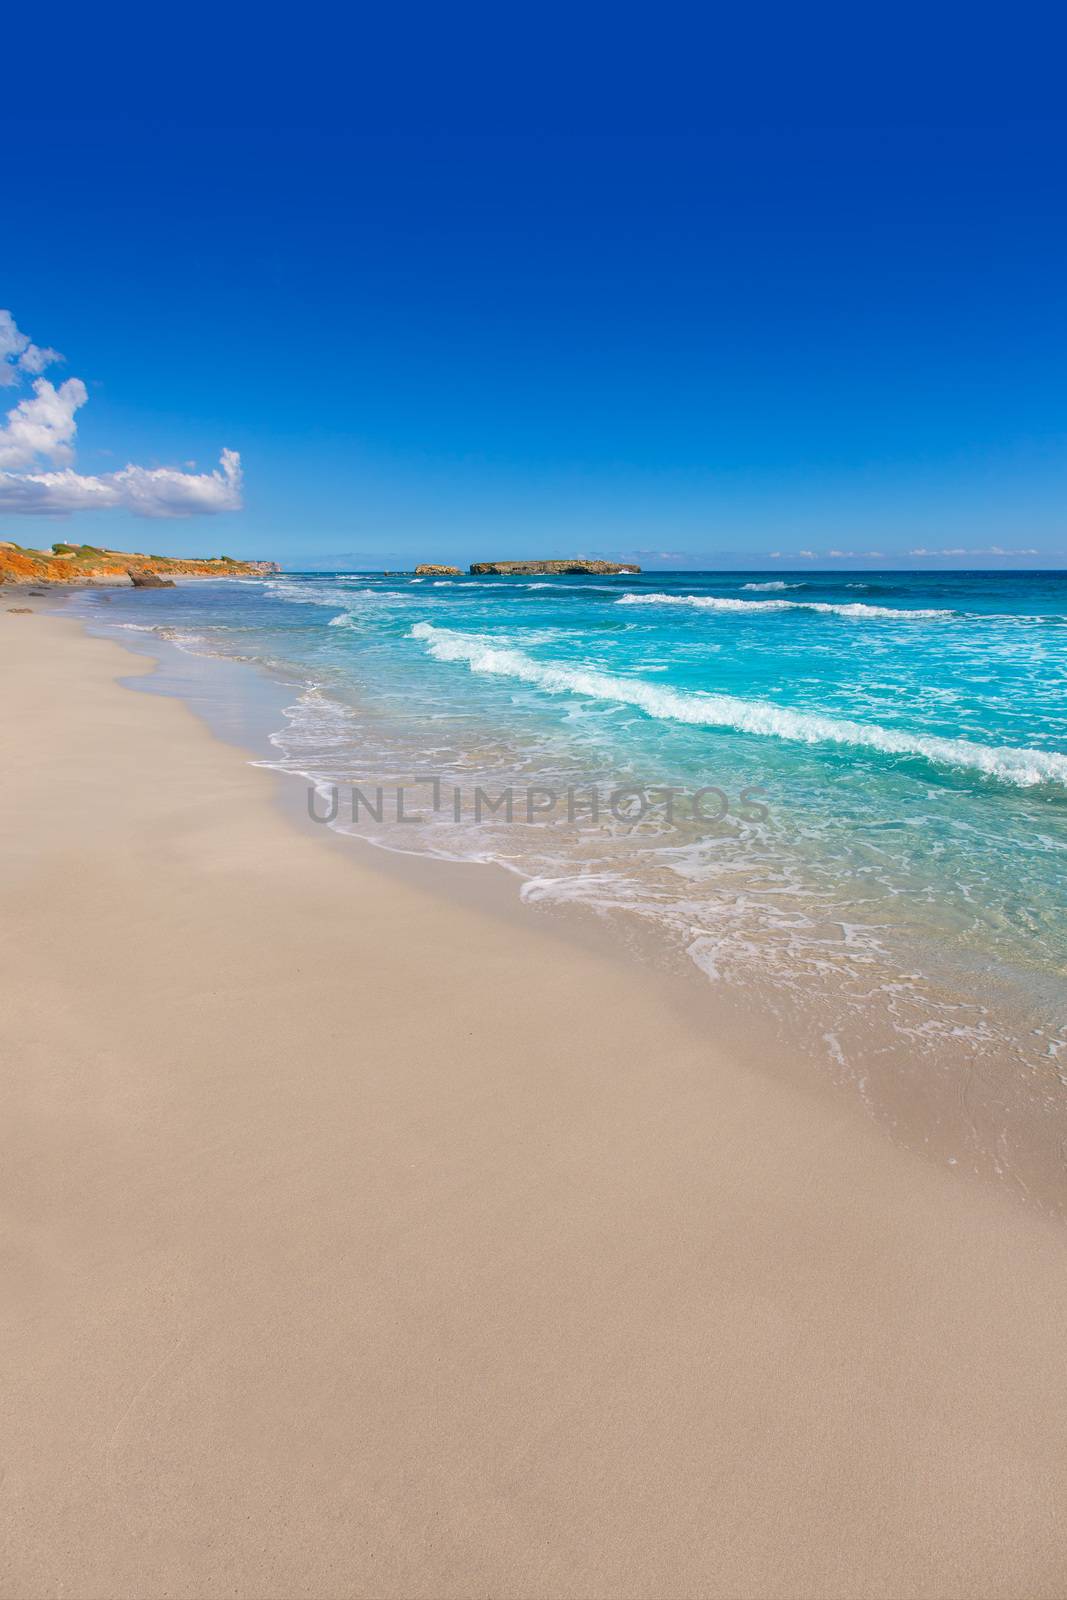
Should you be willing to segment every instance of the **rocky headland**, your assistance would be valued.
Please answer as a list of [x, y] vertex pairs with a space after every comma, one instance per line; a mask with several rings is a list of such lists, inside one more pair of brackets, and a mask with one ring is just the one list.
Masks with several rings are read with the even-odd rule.
[[[127, 579], [137, 585], [134, 572], [163, 580], [178, 577], [260, 577], [281, 571], [277, 563], [261, 561], [239, 561], [224, 556], [200, 559], [171, 557], [119, 551], [91, 546], [56, 543], [47, 551], [25, 548], [8, 541], [0, 541], [0, 584], [67, 584], [100, 580], [113, 581]], [[137, 586], [156, 586], [143, 582]]]

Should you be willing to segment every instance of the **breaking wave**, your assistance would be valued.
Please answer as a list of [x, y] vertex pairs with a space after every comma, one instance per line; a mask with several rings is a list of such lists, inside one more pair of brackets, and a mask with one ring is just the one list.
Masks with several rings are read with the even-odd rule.
[[651, 594], [625, 594], [618, 599], [618, 604], [650, 604], [684, 606], [726, 613], [745, 613], [790, 610], [800, 610], [837, 615], [853, 619], [925, 619], [944, 618], [953, 615], [952, 611], [935, 609], [897, 609], [854, 602], [841, 604], [813, 601], [773, 600], [751, 601], [724, 597], [655, 593]]
[[1021, 787], [1050, 784], [1067, 787], [1067, 755], [1025, 747], [983, 745], [968, 740], [911, 732], [783, 707], [770, 702], [712, 693], [680, 691], [587, 668], [536, 660], [518, 649], [500, 647], [489, 640], [418, 622], [409, 636], [422, 642], [437, 661], [467, 664], [471, 671], [518, 679], [554, 694], [574, 694], [633, 707], [656, 719], [720, 728], [809, 745], [828, 743], [893, 756], [914, 757]]

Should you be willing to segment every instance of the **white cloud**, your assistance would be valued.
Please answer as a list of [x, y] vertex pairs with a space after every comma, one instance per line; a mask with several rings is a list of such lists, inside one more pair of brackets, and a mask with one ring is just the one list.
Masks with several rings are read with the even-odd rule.
[[30, 343], [20, 356], [18, 364], [21, 370], [31, 374], [39, 374], [48, 366], [54, 363], [60, 362], [64, 359], [59, 352], [49, 347], [39, 347]]
[[[907, 557], [928, 559], [989, 557], [1010, 558], [1047, 556], [1049, 552], [1042, 552], [1035, 548], [1008, 549], [993, 545], [988, 547], [972, 548], [959, 547], [936, 549], [921, 547], [912, 548], [906, 552]], [[861, 552], [831, 548], [823, 552], [804, 550], [784, 554], [779, 551], [770, 552], [766, 559], [792, 561], [807, 560], [842, 560], [873, 561], [896, 560], [900, 558], [875, 549]]]
[[[851, 559], [874, 560], [885, 559], [884, 553], [876, 550], [861, 552], [832, 548], [823, 553], [826, 559]], [[799, 554], [811, 556], [811, 552], [800, 552]]]
[[923, 547], [916, 548], [908, 551], [910, 557], [944, 558], [977, 557], [984, 556], [1007, 557], [1033, 557], [1041, 554], [1036, 548], [1007, 549], [994, 545], [987, 547], [971, 548], [957, 547], [934, 550]]
[[0, 512], [55, 515], [95, 509], [122, 509], [150, 518], [171, 518], [241, 509], [242, 473], [238, 452], [223, 450], [219, 467], [210, 473], [193, 474], [166, 467], [150, 469], [130, 464], [117, 472], [100, 475], [84, 475], [71, 470], [19, 474], [0, 471]]
[[217, 469], [202, 473], [170, 467], [145, 468], [131, 463], [117, 472], [87, 476], [74, 470], [74, 441], [77, 430], [76, 413], [89, 398], [83, 381], [71, 377], [57, 387], [40, 375], [46, 366], [63, 359], [56, 351], [35, 345], [19, 330], [10, 312], [0, 309], [0, 386], [11, 387], [32, 378], [32, 394], [11, 408], [0, 424], [0, 513], [61, 515], [92, 509], [122, 509], [143, 517], [166, 518], [240, 510], [242, 503], [242, 470], [238, 452], [224, 448]]
[[72, 441], [76, 432], [75, 412], [88, 400], [84, 384], [77, 378], [68, 379], [57, 389], [47, 379], [39, 378], [33, 384], [34, 398], [22, 400], [8, 412], [6, 420], [0, 427], [0, 467], [7, 470], [30, 466], [40, 455], [58, 466], [73, 461]]
[[64, 360], [58, 351], [45, 347], [39, 347], [19, 330], [9, 310], [0, 309], [0, 386], [9, 387], [19, 383], [23, 374], [39, 375], [47, 365]]

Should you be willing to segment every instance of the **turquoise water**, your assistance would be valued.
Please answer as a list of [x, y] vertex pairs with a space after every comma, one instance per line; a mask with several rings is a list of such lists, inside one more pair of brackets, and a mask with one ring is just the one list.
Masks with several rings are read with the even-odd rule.
[[[1067, 957], [1067, 574], [677, 574], [611, 578], [424, 578], [292, 573], [275, 580], [189, 584], [172, 591], [87, 596], [84, 604], [115, 625], [162, 631], [188, 648], [257, 661], [292, 684], [292, 706], [274, 741], [276, 765], [312, 776], [326, 797], [333, 782], [387, 788], [440, 778], [436, 812], [412, 790], [405, 807], [418, 821], [339, 814], [336, 822], [388, 847], [498, 862], [516, 872], [527, 899], [582, 901], [608, 913], [639, 915], [716, 981], [755, 978], [808, 1000], [818, 991], [847, 1013], [876, 1014], [923, 1046], [949, 1038], [994, 1039], [1021, 1056], [1055, 1060], [1063, 1046]], [[672, 817], [661, 799], [604, 812], [609, 791], [625, 786], [678, 791]], [[572, 818], [562, 798], [525, 821], [527, 786], [576, 791]], [[472, 812], [476, 785], [495, 795], [513, 786], [516, 816]], [[695, 817], [688, 797], [701, 788], [719, 789]], [[601, 795], [600, 817], [587, 815], [590, 787]]]

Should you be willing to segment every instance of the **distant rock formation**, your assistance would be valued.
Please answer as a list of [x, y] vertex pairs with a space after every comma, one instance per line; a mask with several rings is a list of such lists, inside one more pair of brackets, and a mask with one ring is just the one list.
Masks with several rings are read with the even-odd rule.
[[448, 565], [422, 564], [415, 567], [415, 576], [430, 576], [434, 577], [455, 576], [461, 575], [461, 569], [457, 567]]
[[148, 570], [131, 567], [127, 569], [132, 585], [138, 588], [152, 588], [175, 587], [174, 580], [160, 577], [157, 573]]
[[471, 565], [469, 570], [472, 575], [598, 575], [638, 574], [641, 569], [638, 565], [597, 560], [572, 559], [568, 560], [512, 561], [477, 563]]

